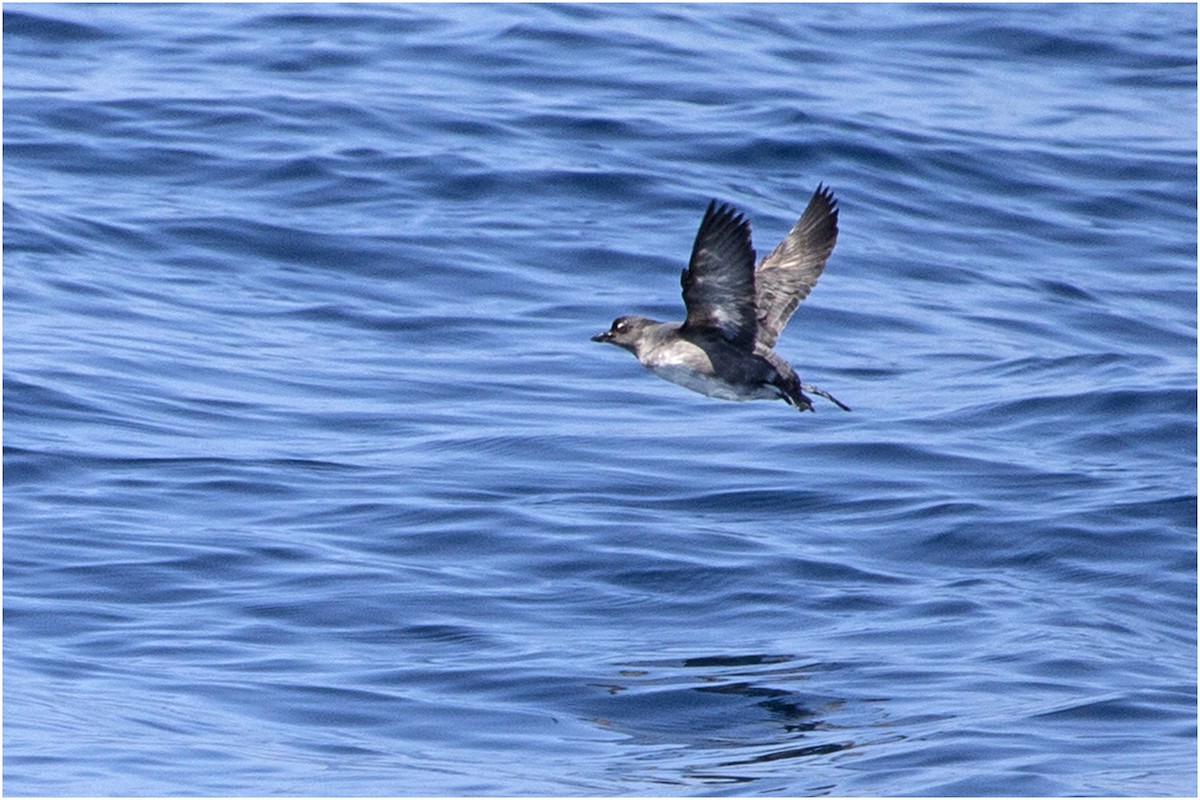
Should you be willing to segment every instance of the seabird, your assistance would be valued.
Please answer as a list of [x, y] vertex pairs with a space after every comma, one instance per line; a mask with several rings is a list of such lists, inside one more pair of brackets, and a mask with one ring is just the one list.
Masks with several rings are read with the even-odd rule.
[[802, 216], [779, 245], [756, 265], [748, 220], [731, 205], [710, 201], [695, 240], [688, 268], [682, 271], [681, 283], [687, 318], [681, 323], [661, 322], [638, 316], [619, 316], [608, 330], [592, 337], [592, 341], [614, 344], [632, 353], [642, 365], [660, 377], [710, 397], [728, 400], [782, 399], [802, 412], [815, 410], [806, 392], [826, 398], [847, 412], [851, 409], [818, 387], [802, 383], [793, 368], [773, 348], [784, 326], [819, 278], [837, 239], [838, 204], [830, 188], [819, 184]]

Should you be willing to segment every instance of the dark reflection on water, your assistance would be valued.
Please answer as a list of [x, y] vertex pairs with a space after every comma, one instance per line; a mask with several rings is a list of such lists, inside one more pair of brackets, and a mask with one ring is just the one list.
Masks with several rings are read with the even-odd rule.
[[706, 783], [751, 783], [764, 777], [728, 770], [735, 767], [752, 767], [783, 760], [824, 756], [854, 748], [854, 742], [839, 738], [847, 732], [835, 722], [846, 702], [807, 694], [796, 687], [831, 667], [780, 654], [722, 655], [640, 662], [618, 671], [619, 680], [601, 685], [613, 699], [597, 705], [603, 713], [592, 719], [596, 724], [629, 737], [630, 744], [668, 746], [680, 749], [676, 757], [687, 762], [684, 774], [691, 780]]

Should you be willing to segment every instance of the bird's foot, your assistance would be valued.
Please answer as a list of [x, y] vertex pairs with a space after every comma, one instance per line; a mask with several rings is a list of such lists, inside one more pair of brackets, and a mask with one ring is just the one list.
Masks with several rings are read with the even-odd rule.
[[846, 405], [827, 392], [815, 386], [806, 384], [801, 384], [801, 389], [826, 399], [832, 402], [844, 411], [851, 411], [850, 407]]
[[791, 405], [801, 412], [808, 411], [815, 411], [811, 399], [806, 396], [798, 387], [794, 387], [791, 391], [781, 393], [781, 397], [790, 405]]

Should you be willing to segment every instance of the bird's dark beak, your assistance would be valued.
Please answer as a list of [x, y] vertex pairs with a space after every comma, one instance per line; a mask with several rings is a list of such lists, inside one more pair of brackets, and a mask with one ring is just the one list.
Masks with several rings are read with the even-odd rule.
[[605, 331], [591, 337], [591, 341], [603, 343], [611, 341], [612, 337], [611, 331]]

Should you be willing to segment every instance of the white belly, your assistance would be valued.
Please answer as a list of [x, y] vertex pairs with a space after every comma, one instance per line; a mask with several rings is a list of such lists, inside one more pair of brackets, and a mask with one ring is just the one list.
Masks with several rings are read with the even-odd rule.
[[648, 366], [652, 372], [662, 378], [691, 390], [707, 396], [725, 400], [744, 401], [758, 399], [776, 399], [780, 394], [769, 387], [757, 387], [747, 392], [741, 387], [736, 387], [722, 380], [697, 374], [692, 370], [678, 366]]

